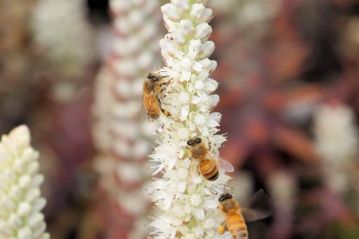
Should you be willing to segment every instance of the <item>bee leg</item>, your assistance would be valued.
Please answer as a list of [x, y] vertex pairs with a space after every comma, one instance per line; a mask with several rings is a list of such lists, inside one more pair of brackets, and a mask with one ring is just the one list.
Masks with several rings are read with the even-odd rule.
[[248, 237], [248, 233], [245, 231], [243, 231], [239, 234], [240, 238], [247, 239]]
[[157, 85], [154, 86], [154, 91], [157, 93], [161, 93], [161, 86]]
[[164, 115], [167, 117], [171, 116], [171, 114], [169, 112], [162, 109], [161, 109]]
[[158, 85], [161, 87], [161, 92], [165, 90], [166, 89], [162, 86], [166, 86], [170, 83], [169, 82], [165, 82]]
[[162, 104], [158, 97], [157, 96], [157, 100], [159, 104], [160, 108], [162, 112], [166, 117], [170, 117], [171, 116], [170, 112], [169, 112], [165, 110], [161, 107]]
[[162, 124], [161, 125], [155, 132], [155, 134], [160, 134], [163, 130], [165, 126], [166, 125]]
[[228, 230], [225, 221], [224, 223], [223, 221], [217, 229], [218, 234], [220, 234], [220, 235], [224, 234], [224, 232]]

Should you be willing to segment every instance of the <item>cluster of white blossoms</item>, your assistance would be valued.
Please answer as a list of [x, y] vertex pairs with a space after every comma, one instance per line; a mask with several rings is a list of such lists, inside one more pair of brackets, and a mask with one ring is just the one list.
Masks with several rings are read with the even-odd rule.
[[144, 238], [146, 231], [143, 221], [150, 207], [149, 199], [143, 188], [151, 177], [148, 167], [146, 157], [150, 151], [156, 127], [156, 123], [147, 121], [142, 110], [142, 87], [148, 73], [160, 65], [159, 56], [159, 48], [158, 44], [160, 24], [159, 4], [158, 0], [110, 0], [110, 10], [113, 16], [113, 29], [114, 35], [112, 45], [111, 55], [99, 76], [97, 82], [94, 112], [96, 120], [94, 128], [95, 143], [99, 151], [99, 155], [96, 161], [96, 168], [100, 172], [102, 185], [118, 202], [121, 208], [136, 219], [136, 224], [129, 238]]
[[336, 191], [341, 193], [345, 192], [350, 184], [348, 180], [349, 180], [350, 171], [356, 169], [353, 166], [357, 161], [359, 154], [359, 131], [355, 124], [355, 117], [353, 111], [347, 106], [339, 104], [333, 105], [324, 105], [320, 107], [315, 116], [314, 121], [314, 131], [316, 139], [316, 147], [324, 162], [324, 171], [326, 178], [326, 180], [330, 187]]
[[286, 210], [284, 211], [292, 210], [294, 209], [295, 199], [297, 191], [297, 189], [296, 182], [294, 178], [290, 173], [291, 172], [281, 171], [277, 171], [273, 173], [272, 173], [268, 181], [268, 185], [271, 193], [271, 199], [274, 203], [274, 204], [278, 209], [279, 210]]
[[267, 1], [259, 0], [240, 0], [242, 1], [234, 0], [213, 0], [209, 2], [213, 8], [228, 15], [229, 12], [234, 16], [239, 26], [248, 30], [253, 30], [248, 27], [258, 26], [267, 22], [272, 19], [278, 8], [282, 0], [265, 0]]
[[168, 118], [162, 114], [158, 120], [161, 126], [158, 132], [158, 145], [150, 158], [156, 173], [160, 175], [148, 189], [157, 210], [151, 225], [151, 237], [156, 239], [179, 238], [212, 238], [216, 237], [216, 229], [223, 219], [217, 209], [219, 194], [225, 190], [225, 186], [230, 177], [220, 170], [218, 179], [214, 181], [208, 181], [195, 170], [192, 170], [197, 163], [194, 159], [190, 159], [187, 141], [195, 137], [200, 137], [208, 148], [209, 152], [215, 159], [219, 159], [219, 148], [225, 140], [224, 136], [218, 134], [221, 114], [216, 112], [211, 112], [219, 100], [219, 96], [212, 93], [217, 89], [218, 83], [209, 76], [215, 69], [217, 65], [216, 61], [208, 59], [215, 47], [213, 42], [208, 40], [212, 32], [209, 22], [212, 18], [212, 10], [206, 7], [207, 0], [173, 0], [161, 8], [168, 33], [160, 42], [161, 51], [166, 66], [157, 72], [167, 79], [168, 83], [163, 92], [158, 96], [163, 109], [171, 114]]
[[43, 176], [39, 174], [39, 170], [38, 153], [30, 146], [30, 134], [27, 126], [19, 126], [10, 132], [10, 134], [2, 136], [0, 144], [0, 239], [49, 239], [49, 235], [45, 233], [46, 225], [44, 221], [44, 216], [41, 212], [46, 203], [45, 199], [41, 197], [40, 186], [44, 180]]
[[51, 60], [55, 63], [57, 68], [61, 69], [61, 73], [71, 76], [75, 76], [81, 73], [84, 67], [94, 55], [91, 28], [89, 24], [86, 20], [86, 6], [84, 0], [39, 0], [35, 6], [33, 18], [32, 27], [34, 32], [35, 42], [46, 49], [46, 53]]
[[320, 107], [315, 116], [315, 133], [317, 141], [317, 148], [320, 154], [327, 160], [336, 164], [345, 164], [353, 159], [357, 155], [359, 142], [358, 135], [358, 130], [355, 125], [355, 117], [353, 111], [348, 106], [337, 104], [339, 105], [324, 105]]

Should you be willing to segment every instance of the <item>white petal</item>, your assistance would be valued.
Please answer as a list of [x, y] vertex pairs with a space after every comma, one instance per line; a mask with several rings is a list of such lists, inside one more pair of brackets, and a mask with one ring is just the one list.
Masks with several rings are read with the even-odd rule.
[[202, 200], [200, 195], [196, 194], [195, 194], [191, 196], [191, 203], [192, 205], [197, 207], [198, 206], [201, 204]]
[[192, 23], [193, 22], [187, 19], [185, 20], [181, 20], [180, 23], [180, 27], [184, 34], [187, 35], [192, 34], [193, 30], [194, 32], [194, 27]]
[[199, 58], [206, 58], [210, 56], [214, 51], [215, 50], [215, 46], [214, 42], [210, 41], [206, 41], [205, 43], [200, 46], [200, 49], [198, 55]]
[[204, 115], [200, 114], [198, 115], [196, 115], [194, 119], [194, 121], [197, 125], [201, 126], [205, 124], [206, 123], [206, 119]]
[[180, 92], [179, 97], [179, 101], [184, 104], [189, 103], [190, 101], [190, 96], [188, 92], [182, 91], [184, 92]]
[[204, 205], [206, 208], [212, 209], [216, 209], [218, 206], [218, 201], [215, 199], [210, 199], [206, 200], [206, 201]]
[[202, 42], [207, 40], [211, 34], [212, 33], [212, 29], [210, 25], [207, 23], [200, 23], [196, 28], [195, 32], [195, 36], [196, 38], [201, 40]]
[[177, 21], [180, 20], [181, 16], [181, 13], [177, 7], [170, 3], [168, 3], [161, 7], [161, 9], [164, 15], [165, 15], [170, 19], [173, 21]]
[[187, 105], [181, 107], [180, 119], [182, 120], [186, 120], [188, 116], [189, 112], [189, 106]]
[[194, 213], [196, 217], [200, 220], [203, 220], [205, 216], [204, 211], [201, 207], [200, 209], [195, 209], [195, 213]]

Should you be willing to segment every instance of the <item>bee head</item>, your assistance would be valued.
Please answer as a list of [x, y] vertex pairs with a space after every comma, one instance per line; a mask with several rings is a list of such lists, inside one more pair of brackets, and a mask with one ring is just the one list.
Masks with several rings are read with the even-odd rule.
[[232, 199], [233, 198], [232, 194], [228, 193], [224, 193], [226, 194], [223, 194], [220, 196], [218, 201], [221, 202], [226, 201], [224, 200]]
[[159, 81], [160, 80], [158, 75], [152, 72], [150, 72], [147, 77], [148, 79], [154, 82]]
[[192, 139], [191, 139], [187, 141], [187, 145], [190, 146], [195, 146], [201, 143], [202, 142], [201, 138], [197, 137]]

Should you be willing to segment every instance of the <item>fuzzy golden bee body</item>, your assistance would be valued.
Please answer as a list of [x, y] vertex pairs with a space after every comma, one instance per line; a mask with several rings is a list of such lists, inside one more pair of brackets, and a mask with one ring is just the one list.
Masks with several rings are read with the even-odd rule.
[[224, 222], [218, 227], [217, 231], [221, 235], [227, 231], [230, 233], [233, 239], [249, 239], [249, 234], [247, 226], [247, 223], [256, 221], [261, 220], [267, 218], [271, 214], [270, 201], [268, 197], [263, 190], [259, 190], [251, 199], [250, 206], [249, 208], [242, 208], [237, 200], [236, 201], [230, 193], [222, 194], [219, 198], [219, 210], [224, 214], [225, 218]]
[[218, 178], [219, 174], [217, 163], [213, 160], [207, 159], [205, 159], [200, 161], [198, 166], [198, 170], [206, 179], [210, 181], [214, 181]]
[[[219, 163], [213, 158], [208, 149], [204, 142], [203, 143], [201, 138], [197, 137], [187, 141], [187, 144], [190, 149], [189, 152], [190, 152], [190, 156], [195, 159], [198, 160], [198, 165], [197, 169], [200, 174], [206, 179], [210, 181], [214, 181], [218, 178], [219, 174]], [[227, 171], [233, 171], [233, 167], [228, 162], [224, 160], [220, 162], [225, 162], [226, 167], [223, 168]]]
[[161, 108], [161, 103], [159, 99], [159, 95], [161, 92], [163, 87], [162, 86], [166, 83], [163, 83], [164, 77], [161, 76], [155, 73], [150, 73], [147, 78], [143, 85], [143, 104], [146, 114], [152, 119], [156, 119], [161, 115], [159, 114], [163, 113], [167, 116], [170, 114]]
[[221, 224], [218, 228], [218, 233], [222, 235], [225, 231], [229, 231], [232, 236], [233, 239], [248, 239], [248, 231], [246, 223], [243, 216], [242, 217], [241, 208], [239, 204], [236, 200], [234, 200], [231, 194], [223, 194], [219, 199], [220, 204], [219, 208], [222, 213], [224, 213], [225, 217], [225, 222]]
[[143, 91], [143, 105], [147, 115], [151, 118], [153, 119], [157, 119], [160, 115], [161, 111], [160, 105], [155, 88], [154, 84], [148, 80], [144, 82]]

